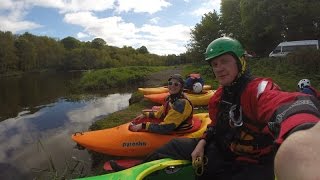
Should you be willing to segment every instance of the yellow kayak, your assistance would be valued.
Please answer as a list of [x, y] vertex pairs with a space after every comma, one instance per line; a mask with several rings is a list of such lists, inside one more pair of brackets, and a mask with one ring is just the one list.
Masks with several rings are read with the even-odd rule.
[[[194, 106], [201, 106], [208, 105], [209, 102], [211, 97], [214, 95], [215, 91], [216, 90], [207, 90], [202, 93], [198, 94], [188, 93], [186, 92], [184, 93], [186, 96], [191, 102]], [[144, 95], [144, 99], [145, 98], [153, 102], [160, 104], [164, 104], [165, 102], [166, 97], [170, 94], [168, 92], [166, 93], [154, 94]]]
[[[169, 92], [168, 88], [166, 87], [168, 86], [163, 86], [163, 87], [147, 88], [138, 88], [138, 91], [144, 94], [145, 95], [153, 94], [157, 94]], [[203, 88], [203, 90], [209, 90], [211, 89], [211, 85], [204, 85]]]

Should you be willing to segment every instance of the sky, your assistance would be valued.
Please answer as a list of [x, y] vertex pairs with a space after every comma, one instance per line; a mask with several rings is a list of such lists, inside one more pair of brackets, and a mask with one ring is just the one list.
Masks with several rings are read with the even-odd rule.
[[190, 40], [190, 31], [194, 28], [196, 24], [201, 22], [201, 18], [204, 14], [216, 10], [219, 14], [220, 8], [220, 0], [0, 0], [0, 31], [10, 31], [15, 34], [23, 34], [25, 31], [38, 36], [46, 36], [58, 39], [62, 39], [69, 36], [76, 38], [82, 41], [90, 41], [96, 38], [101, 38], [105, 40], [108, 45], [117, 47], [130, 46], [134, 48], [138, 48], [142, 46], [146, 46], [149, 52], [160, 55], [176, 54], [177, 55], [186, 51], [186, 45]]

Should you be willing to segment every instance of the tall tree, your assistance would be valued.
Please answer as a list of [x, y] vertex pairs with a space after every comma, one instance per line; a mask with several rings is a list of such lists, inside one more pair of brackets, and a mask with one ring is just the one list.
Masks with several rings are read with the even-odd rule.
[[307, 0], [309, 1], [302, 0], [287, 0], [282, 2], [283, 6], [283, 12], [284, 12], [283, 16], [285, 27], [285, 40], [296, 40], [311, 39], [315, 39], [320, 38], [320, 0]]
[[93, 39], [91, 43], [93, 48], [99, 49], [103, 49], [103, 47], [107, 44], [106, 41], [105, 41], [101, 38], [96, 38], [94, 39]]
[[15, 53], [16, 53], [16, 50], [14, 44], [14, 37], [12, 33], [10, 32], [4, 32], [0, 31], [0, 73], [5, 73], [11, 70], [16, 70], [17, 67], [16, 66], [18, 59]]
[[148, 54], [149, 52], [147, 48], [145, 47], [147, 46], [142, 46], [136, 50], [139, 51], [137, 52], [144, 54]]
[[242, 22], [244, 29], [244, 37], [243, 41], [247, 48], [256, 52], [257, 54], [264, 55], [274, 48], [275, 44], [283, 38], [281, 37], [282, 31], [281, 6], [279, 6], [279, 1], [275, 0], [241, 0], [240, 3], [241, 16]]
[[61, 42], [67, 50], [76, 49], [74, 48], [79, 48], [81, 44], [81, 42], [75, 38], [73, 37], [72, 37], [69, 36], [65, 38], [61, 40]]
[[17, 54], [19, 58], [19, 62], [18, 65], [20, 70], [24, 71], [33, 70], [36, 65], [36, 51], [33, 43], [29, 41], [26, 37], [22, 36], [20, 36], [15, 43], [15, 45], [17, 49]]
[[244, 36], [244, 29], [243, 29], [241, 16], [240, 9], [240, 0], [222, 0], [221, 3], [221, 22], [223, 29], [224, 34], [228, 36], [231, 36], [241, 41], [242, 42], [245, 37]]
[[191, 38], [190, 42], [187, 46], [188, 50], [188, 54], [194, 59], [194, 61], [198, 62], [204, 59], [204, 54], [208, 45], [210, 44], [210, 42], [219, 37], [221, 37], [222, 31], [222, 30], [219, 17], [216, 11], [215, 11], [207, 13], [203, 16], [200, 23], [197, 23], [195, 27], [191, 31]]

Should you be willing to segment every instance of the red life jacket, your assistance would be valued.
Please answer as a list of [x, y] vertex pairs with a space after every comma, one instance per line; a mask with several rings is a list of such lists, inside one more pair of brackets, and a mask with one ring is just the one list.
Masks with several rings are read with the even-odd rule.
[[[208, 126], [207, 131], [203, 136], [208, 142], [212, 139], [216, 141], [226, 152], [230, 152], [236, 160], [251, 162], [260, 162], [266, 160], [272, 160], [274, 155], [273, 149], [277, 147], [275, 143], [280, 144], [291, 129], [306, 122], [318, 122], [320, 116], [318, 110], [314, 108], [318, 102], [313, 102], [309, 95], [296, 92], [292, 93], [280, 91], [280, 88], [269, 79], [265, 78], [255, 78], [248, 83], [245, 88], [240, 94], [240, 100], [235, 100], [228, 102], [222, 102], [226, 99], [228, 101], [228, 94], [226, 98], [222, 98], [223, 94], [223, 88], [219, 88], [209, 102], [209, 114], [211, 119], [215, 120]], [[232, 126], [229, 113], [232, 106], [240, 104], [241, 109], [234, 112], [242, 112], [242, 125], [238, 127]], [[308, 113], [308, 121], [304, 116]], [[240, 117], [239, 114], [235, 117]], [[221, 107], [223, 105], [226, 107]]]
[[[220, 148], [227, 152], [231, 152], [233, 155], [235, 160], [242, 161], [257, 163], [264, 161], [271, 161], [273, 157], [273, 150], [274, 138], [270, 132], [264, 130], [267, 124], [263, 123], [259, 123], [253, 119], [248, 118], [241, 107], [245, 104], [241, 102], [243, 93], [240, 93], [246, 88], [251, 88], [250, 86], [242, 85], [245, 87], [240, 87], [239, 94], [234, 96], [228, 99], [229, 93], [225, 99], [225, 95], [221, 94], [221, 98], [218, 107], [219, 110], [216, 115], [217, 124], [216, 125], [217, 132], [215, 140], [219, 143], [217, 143]], [[243, 124], [238, 126], [238, 127], [230, 121], [230, 113], [234, 114], [235, 118], [242, 118], [241, 120]]]

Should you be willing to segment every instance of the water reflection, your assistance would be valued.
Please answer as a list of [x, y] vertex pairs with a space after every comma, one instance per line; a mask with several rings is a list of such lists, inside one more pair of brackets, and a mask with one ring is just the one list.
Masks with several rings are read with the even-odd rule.
[[[39, 108], [34, 114], [27, 110], [23, 110], [14, 118], [6, 119], [0, 123], [0, 169], [1, 179], [12, 179], [13, 176], [4, 171], [10, 169], [15, 170], [16, 174], [14, 176], [19, 176], [19, 174], [25, 178], [22, 179], [28, 179], [32, 177], [30, 174], [30, 168], [41, 169], [49, 168], [49, 159], [52, 158], [55, 166], [62, 171], [65, 167], [67, 161], [74, 157], [82, 161], [90, 163], [90, 157], [86, 151], [79, 151], [72, 148], [75, 143], [71, 140], [70, 135], [77, 131], [86, 131], [93, 121], [109, 114], [127, 107], [129, 104], [130, 93], [114, 94], [105, 97], [97, 97], [93, 99], [74, 102], [61, 99], [48, 105], [37, 107]], [[21, 179], [21, 177], [14, 177], [14, 179]], [[7, 177], [2, 177], [6, 174], [10, 175]]]
[[81, 72], [65, 73], [55, 73], [33, 73], [25, 74], [20, 77], [8, 77], [0, 78], [0, 121], [12, 117], [16, 117], [19, 112], [26, 110], [28, 110], [33, 113], [40, 108], [32, 108], [40, 105], [44, 105], [55, 102], [57, 98], [66, 97], [69, 93], [70, 81], [75, 81], [81, 76]]

